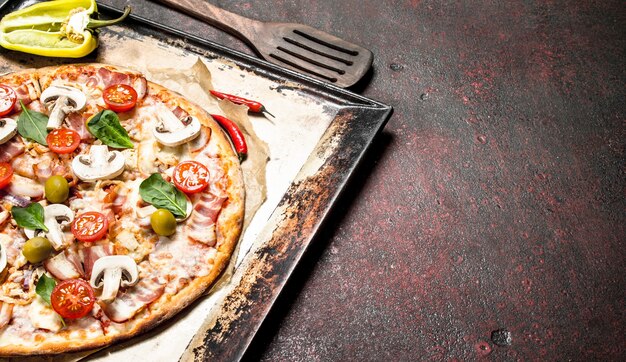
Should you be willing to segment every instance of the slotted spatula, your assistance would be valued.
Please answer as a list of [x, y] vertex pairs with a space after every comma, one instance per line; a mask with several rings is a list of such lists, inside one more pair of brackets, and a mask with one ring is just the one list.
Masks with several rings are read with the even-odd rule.
[[275, 23], [263, 22], [247, 18], [219, 8], [203, 0], [156, 0], [206, 22], [237, 37], [245, 42], [262, 57], [271, 62], [287, 68], [313, 76], [324, 81], [332, 83], [340, 87], [348, 87], [354, 84], [365, 75], [371, 66], [373, 58], [372, 52], [364, 48], [308, 26], [294, 23]]

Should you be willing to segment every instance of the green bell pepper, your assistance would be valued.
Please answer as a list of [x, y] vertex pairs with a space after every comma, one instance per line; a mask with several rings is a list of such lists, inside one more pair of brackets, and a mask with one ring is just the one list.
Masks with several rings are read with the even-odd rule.
[[98, 20], [91, 17], [93, 15], [97, 16], [97, 6], [95, 0], [56, 0], [39, 3], [11, 13], [0, 19], [0, 46], [9, 49], [43, 56], [77, 58], [85, 56], [92, 52], [98, 45], [97, 28], [115, 24], [125, 19], [130, 12], [130, 7], [126, 7], [124, 14], [119, 19], [107, 20]]

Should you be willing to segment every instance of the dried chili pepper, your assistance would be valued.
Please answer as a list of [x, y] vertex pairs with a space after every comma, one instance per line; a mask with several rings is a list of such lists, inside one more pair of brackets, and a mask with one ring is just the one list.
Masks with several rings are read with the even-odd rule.
[[259, 102], [251, 100], [237, 96], [216, 91], [210, 90], [211, 94], [220, 99], [226, 99], [236, 104], [243, 105], [247, 106], [251, 112], [258, 113], [266, 113], [270, 115], [275, 118], [273, 114], [272, 114]]
[[236, 124], [236, 123], [225, 117], [219, 115], [211, 114], [211, 115], [228, 133], [231, 139], [239, 158], [241, 163], [247, 156], [248, 151], [246, 142], [243, 134], [239, 127]]

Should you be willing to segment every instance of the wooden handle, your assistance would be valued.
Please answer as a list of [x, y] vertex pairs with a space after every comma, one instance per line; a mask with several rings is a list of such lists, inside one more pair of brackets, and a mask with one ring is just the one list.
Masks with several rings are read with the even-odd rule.
[[244, 17], [234, 13], [224, 10], [211, 4], [204, 0], [156, 0], [159, 2], [168, 6], [179, 10], [200, 20], [204, 21], [213, 26], [229, 33], [249, 43], [250, 43], [249, 37], [261, 23], [258, 21]]

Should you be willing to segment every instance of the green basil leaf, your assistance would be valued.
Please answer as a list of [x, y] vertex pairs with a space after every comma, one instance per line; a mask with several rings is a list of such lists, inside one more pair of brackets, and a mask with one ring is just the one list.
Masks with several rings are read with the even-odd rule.
[[56, 285], [56, 281], [52, 278], [48, 277], [46, 274], [42, 274], [37, 283], [35, 290], [37, 294], [49, 304], [50, 304], [50, 297], [52, 292]]
[[35, 230], [42, 230], [47, 232], [48, 230], [44, 223], [44, 209], [42, 205], [38, 203], [32, 203], [24, 208], [15, 206], [10, 210], [18, 226], [28, 229]]
[[47, 126], [48, 118], [45, 114], [27, 109], [20, 100], [22, 111], [17, 121], [17, 130], [22, 137], [32, 140], [41, 144], [47, 146], [46, 138], [48, 134]]
[[186, 217], [187, 199], [183, 192], [179, 190], [171, 184], [165, 181], [160, 174], [155, 173], [141, 183], [139, 190], [140, 195], [144, 201], [149, 203], [158, 208], [166, 209], [173, 213], [176, 216], [182, 218]]
[[134, 148], [133, 144], [127, 132], [120, 123], [118, 115], [114, 112], [110, 110], [103, 110], [90, 119], [87, 124], [89, 131], [104, 144], [105, 144], [113, 148]]

